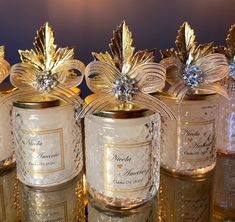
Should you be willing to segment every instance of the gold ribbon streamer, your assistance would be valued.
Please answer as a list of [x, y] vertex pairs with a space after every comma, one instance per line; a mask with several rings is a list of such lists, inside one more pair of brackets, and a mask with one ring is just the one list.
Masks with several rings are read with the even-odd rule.
[[[163, 102], [148, 94], [157, 92], [163, 89], [165, 85], [166, 72], [163, 66], [154, 62], [154, 52], [150, 50], [140, 51], [134, 53], [134, 49], [132, 46], [133, 39], [131, 33], [124, 21], [114, 32], [114, 36], [110, 45], [112, 56], [107, 52], [103, 54], [93, 53], [95, 60], [88, 65], [85, 70], [85, 76], [87, 85], [91, 91], [98, 95], [96, 99], [86, 106], [81, 113], [81, 117], [88, 113], [95, 113], [112, 107], [123, 102], [129, 102], [138, 106], [149, 109], [155, 112], [159, 112], [163, 115], [169, 118], [175, 118], [173, 113]], [[133, 93], [131, 101], [120, 101], [112, 90], [117, 79], [125, 77], [129, 80], [133, 82], [135, 90]], [[131, 85], [129, 89], [133, 89]]]
[[[194, 32], [186, 21], [180, 28], [176, 41], [177, 50], [173, 49], [162, 51], [161, 52], [163, 58], [160, 63], [167, 69], [166, 79], [170, 86], [167, 92], [171, 95], [178, 98], [181, 101], [188, 92], [193, 89], [200, 90], [205, 90], [212, 93], [217, 93], [222, 95], [228, 98], [228, 95], [224, 87], [217, 83], [224, 78], [229, 74], [229, 70], [227, 61], [226, 57], [222, 54], [218, 53], [214, 53], [213, 48], [211, 43], [202, 45], [196, 45]], [[183, 78], [183, 74], [184, 70], [187, 66], [189, 67], [196, 66], [201, 70], [202, 74], [202, 81], [199, 82], [197, 87], [189, 86]]]
[[[51, 95], [73, 104], [82, 104], [82, 99], [69, 88], [78, 86], [82, 82], [84, 74], [85, 68], [84, 64], [81, 61], [74, 59], [74, 49], [70, 48], [58, 48], [54, 43], [54, 34], [51, 27], [46, 23], [37, 33], [34, 44], [35, 50], [18, 51], [20, 52], [22, 63], [14, 64], [10, 70], [10, 80], [13, 86], [17, 87], [19, 90], [12, 95], [11, 99], [17, 99], [17, 97], [36, 95], [41, 93]], [[75, 69], [80, 72], [77, 74], [75, 73]]]

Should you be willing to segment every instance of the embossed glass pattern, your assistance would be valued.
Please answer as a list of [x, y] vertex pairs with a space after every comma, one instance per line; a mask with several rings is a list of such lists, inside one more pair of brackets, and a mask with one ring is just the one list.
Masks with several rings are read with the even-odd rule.
[[82, 176], [80, 175], [64, 185], [60, 185], [55, 187], [38, 189], [31, 187], [29, 187], [21, 183], [19, 184], [20, 196], [21, 217], [21, 221], [30, 222], [55, 222], [59, 221], [68, 222], [85, 222], [84, 204], [83, 185]]
[[177, 100], [167, 97], [162, 96], [161, 98], [174, 112], [177, 118], [177, 120], [163, 119], [161, 137], [161, 166], [170, 171], [186, 175], [194, 175], [208, 172], [214, 168], [216, 162], [215, 133], [216, 121], [218, 113], [218, 99], [217, 95], [193, 95], [179, 103]]
[[13, 108], [13, 113], [14, 135], [16, 148], [17, 166], [17, 173], [20, 181], [28, 185], [35, 186], [51, 186], [63, 183], [73, 178], [81, 172], [83, 164], [82, 152], [81, 131], [80, 123], [76, 124], [74, 108], [72, 105], [64, 105], [55, 107], [40, 109], [24, 109], [16, 107]]
[[131, 208], [145, 202], [156, 194], [159, 184], [159, 145], [160, 117], [158, 113], [150, 116], [126, 119], [118, 119], [102, 117], [94, 115], [86, 116], [85, 121], [86, 158], [86, 165], [88, 188], [91, 201], [100, 206], [106, 205], [111, 207], [124, 208]]
[[0, 123], [1, 121], [0, 130], [0, 172], [1, 170], [1, 169], [6, 168], [13, 164], [14, 161], [15, 163], [15, 159], [13, 156], [13, 141], [11, 127], [11, 114], [12, 106], [10, 102], [5, 102], [7, 103], [0, 103]]
[[225, 220], [227, 217], [228, 221], [231, 219], [231, 221], [235, 220], [235, 157], [233, 156], [228, 156], [221, 154], [223, 155], [218, 155], [217, 162], [215, 177], [214, 199], [214, 213], [217, 217]]
[[210, 222], [212, 218], [212, 210], [211, 206], [212, 202], [213, 178], [214, 178], [212, 173], [206, 174], [203, 177], [199, 178], [184, 177], [184, 176], [175, 177], [164, 172], [161, 172], [161, 177], [159, 201], [159, 215], [160, 221], [173, 222]]
[[228, 99], [221, 96], [219, 99], [220, 104], [218, 122], [217, 135], [219, 139], [217, 140], [216, 145], [218, 151], [222, 153], [229, 154], [235, 154], [235, 91], [231, 91]]
[[13, 170], [3, 173], [5, 174], [0, 175], [0, 221], [3, 222], [13, 222], [17, 221], [17, 215], [16, 210], [14, 207], [14, 197], [13, 199], [14, 191], [14, 186], [16, 182], [16, 175], [15, 171], [11, 171]]

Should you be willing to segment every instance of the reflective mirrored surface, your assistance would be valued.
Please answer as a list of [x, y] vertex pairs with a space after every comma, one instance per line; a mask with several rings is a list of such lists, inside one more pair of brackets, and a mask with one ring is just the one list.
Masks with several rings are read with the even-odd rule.
[[226, 222], [235, 221], [235, 157], [232, 156], [218, 155], [217, 164], [215, 170], [207, 174], [192, 178], [173, 175], [161, 170], [161, 175], [160, 190], [158, 196], [154, 198], [145, 204], [137, 208], [127, 211], [116, 211], [108, 209], [100, 209], [88, 202], [86, 193], [84, 196], [84, 182], [82, 174], [63, 185], [40, 189], [27, 186], [19, 182], [16, 178], [15, 168], [0, 175], [0, 222], [19, 222], [17, 221], [30, 222], [81, 222], [85, 221], [94, 222], [203, 222]]

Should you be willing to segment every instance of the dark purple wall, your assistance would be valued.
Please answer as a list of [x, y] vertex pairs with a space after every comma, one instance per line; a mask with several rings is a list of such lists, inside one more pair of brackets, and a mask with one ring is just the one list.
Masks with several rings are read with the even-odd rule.
[[[18, 62], [19, 58], [17, 51], [19, 49], [31, 49], [35, 31], [47, 20], [53, 27], [56, 34], [57, 44], [63, 46], [72, 46], [76, 47], [77, 57], [87, 64], [92, 59], [89, 52], [93, 51], [97, 52], [107, 50], [109, 41], [112, 35], [113, 29], [125, 19], [133, 33], [135, 39], [134, 43], [137, 49], [152, 48], [163, 49], [173, 47], [176, 34], [179, 27], [186, 19], [196, 31], [198, 42], [208, 42], [213, 41], [217, 44], [223, 44], [229, 27], [235, 22], [235, 0], [0, 0], [0, 44], [6, 45], [6, 56], [11, 64]], [[83, 82], [82, 90], [84, 96], [89, 92]]]

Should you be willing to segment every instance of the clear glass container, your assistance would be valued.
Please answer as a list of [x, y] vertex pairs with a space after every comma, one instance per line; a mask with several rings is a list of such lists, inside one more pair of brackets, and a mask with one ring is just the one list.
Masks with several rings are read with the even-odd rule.
[[211, 206], [213, 198], [213, 183], [214, 175], [212, 171], [207, 174], [205, 174], [201, 177], [196, 178], [184, 176], [173, 176], [166, 171], [161, 171], [160, 193], [159, 198], [160, 199], [159, 206], [159, 215], [160, 221], [173, 222], [210, 222], [212, 219], [212, 208]]
[[160, 131], [160, 114], [153, 114], [147, 110], [140, 109], [135, 107], [129, 108], [127, 104], [124, 108], [116, 107], [109, 111], [104, 111], [94, 115], [87, 115], [85, 118], [85, 134], [86, 156], [86, 172], [90, 202], [96, 205], [100, 208], [106, 207], [124, 209], [129, 209], [144, 203], [151, 198], [157, 193], [159, 184], [159, 170], [160, 160], [159, 151], [160, 139], [159, 135]]
[[[5, 102], [0, 103], [0, 123], [1, 121], [0, 130], [0, 172], [4, 171], [14, 166], [15, 166], [15, 158], [13, 148], [12, 128], [11, 126], [12, 120], [11, 116], [12, 106], [12, 102], [8, 100]], [[0, 91], [3, 101], [5, 96], [6, 98], [11, 91], [10, 88], [7, 92], [6, 90], [2, 91], [1, 92], [1, 88], [0, 87]]]
[[83, 178], [81, 173], [80, 175], [65, 184], [48, 188], [39, 188], [29, 187], [20, 182], [19, 187], [20, 205], [21, 213], [21, 221], [30, 222], [63, 222], [85, 222], [84, 194], [83, 196]]
[[0, 175], [0, 221], [3, 222], [14, 222], [18, 221], [16, 209], [14, 203], [14, 194], [16, 182], [16, 173], [14, 169], [13, 169], [6, 171]]
[[16, 151], [17, 173], [19, 180], [25, 184], [32, 186], [37, 186], [41, 187], [46, 186], [52, 186], [60, 184], [70, 180], [81, 172], [83, 166], [82, 145], [81, 128], [80, 124], [76, 122], [75, 115], [75, 110], [73, 105], [63, 103], [59, 100], [48, 98], [36, 97], [32, 98], [22, 99], [22, 101], [14, 102], [13, 107], [13, 127]]
[[156, 222], [157, 214], [157, 198], [153, 198], [145, 204], [144, 205], [134, 209], [126, 211], [106, 211], [96, 208], [90, 204], [88, 206], [88, 221], [91, 222]]
[[215, 183], [214, 192], [214, 216], [222, 221], [235, 221], [235, 157], [221, 154], [219, 154], [217, 158], [217, 162], [215, 174], [215, 178], [214, 185]]
[[177, 118], [176, 120], [167, 119], [163, 119], [161, 131], [161, 167], [174, 173], [185, 175], [196, 175], [205, 173], [213, 169], [216, 163], [216, 150], [215, 145], [216, 133], [215, 129], [218, 115], [218, 97], [216, 94], [212, 95], [204, 94], [197, 94], [186, 96], [182, 102], [178, 102], [176, 99], [162, 94], [159, 98], [170, 107], [175, 114]]
[[217, 137], [221, 139], [216, 140], [216, 145], [218, 152], [226, 154], [231, 154], [235, 155], [235, 91], [232, 91], [229, 95], [229, 99], [220, 96], [219, 101], [220, 106], [219, 111], [218, 120]]

